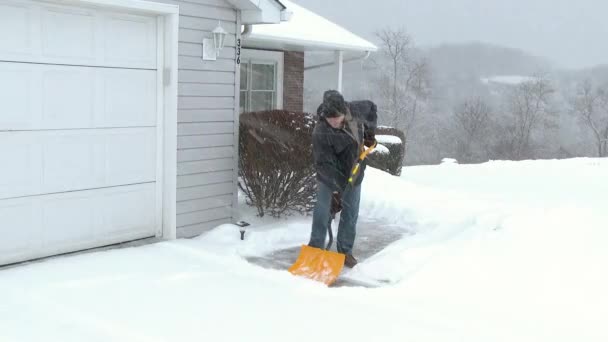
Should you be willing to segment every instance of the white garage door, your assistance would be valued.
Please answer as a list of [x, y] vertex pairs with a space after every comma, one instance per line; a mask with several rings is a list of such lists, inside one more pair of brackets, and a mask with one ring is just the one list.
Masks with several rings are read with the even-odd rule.
[[0, 265], [25, 260], [158, 235], [161, 228], [161, 188], [159, 182], [158, 131], [157, 127], [159, 103], [157, 75], [157, 18], [29, 1], [0, 1]]

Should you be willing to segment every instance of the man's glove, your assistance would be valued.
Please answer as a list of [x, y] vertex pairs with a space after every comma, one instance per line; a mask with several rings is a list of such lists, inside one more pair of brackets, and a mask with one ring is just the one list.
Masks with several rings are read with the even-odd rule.
[[369, 147], [373, 146], [376, 141], [375, 136], [375, 131], [371, 129], [365, 129], [364, 134], [364, 145], [369, 148]]
[[332, 216], [341, 211], [342, 209], [342, 203], [341, 196], [339, 192], [335, 192], [332, 194], [331, 207], [331, 214]]
[[372, 147], [376, 142], [375, 135], [371, 134], [367, 135], [365, 135], [364, 140], [364, 145], [369, 148], [370, 147]]

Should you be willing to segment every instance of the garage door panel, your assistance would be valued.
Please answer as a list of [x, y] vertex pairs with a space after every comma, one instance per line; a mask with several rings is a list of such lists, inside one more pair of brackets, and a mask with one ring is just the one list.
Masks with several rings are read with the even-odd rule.
[[148, 129], [137, 129], [125, 130], [121, 132], [113, 133], [106, 138], [105, 165], [105, 174], [107, 178], [106, 184], [129, 184], [155, 181], [156, 175], [156, 130], [152, 128]]
[[42, 45], [42, 55], [49, 57], [68, 57], [73, 59], [77, 59], [80, 63], [94, 63], [96, 54], [95, 47], [97, 37], [95, 33], [95, 17], [93, 12], [89, 11], [55, 7], [43, 11], [41, 24], [43, 28]]
[[12, 197], [22, 193], [33, 193], [42, 187], [42, 145], [36, 141], [28, 139], [24, 136], [9, 134], [0, 134], [0, 154], [2, 157], [2, 167], [0, 167], [0, 199]]
[[33, 66], [34, 69], [41, 73], [43, 86], [42, 91], [42, 121], [37, 124], [35, 121], [29, 123], [28, 127], [38, 129], [51, 128], [84, 128], [91, 127], [94, 119], [95, 77], [95, 69], [89, 68], [59, 68], [51, 66], [47, 68], [40, 66]]
[[135, 239], [156, 236], [157, 224], [154, 216], [157, 211], [155, 204], [155, 184], [143, 184], [120, 188], [100, 189], [6, 200], [0, 200], [0, 233], [3, 237], [0, 241], [0, 265], [23, 260], [57, 254]]
[[31, 201], [16, 200], [10, 201], [0, 201], [0, 231], [2, 238], [0, 241], [0, 264], [2, 264], [2, 258], [14, 258], [25, 252], [39, 247], [40, 237], [40, 226], [34, 205]]
[[139, 70], [106, 69], [103, 73], [104, 86], [105, 110], [101, 114], [96, 126], [113, 126], [118, 127], [141, 126], [155, 126], [157, 119], [157, 85], [156, 81], [157, 77], [156, 72]]
[[156, 33], [156, 19], [154, 18], [129, 15], [109, 14], [105, 19], [105, 30], [106, 34], [105, 45], [105, 61], [111, 64], [120, 64], [143, 65], [153, 66], [156, 65], [156, 46], [157, 42]]
[[115, 237], [126, 238], [140, 237], [147, 234], [149, 236], [154, 235], [156, 224], [156, 189], [154, 184], [144, 184], [135, 186], [117, 189], [111, 189], [104, 197], [100, 199], [99, 208], [103, 210], [103, 218], [104, 234], [108, 234]]
[[124, 128], [126, 129], [104, 130], [43, 131], [0, 133], [0, 149], [7, 166], [0, 168], [0, 199], [53, 193], [152, 182], [156, 180], [156, 128]]
[[0, 119], [0, 130], [29, 130], [128, 127], [145, 127], [156, 126], [157, 116], [157, 93], [156, 72], [147, 70], [96, 68], [0, 62], [0, 99], [3, 109]]
[[13, 61], [43, 63], [150, 69], [155, 69], [157, 64], [156, 43], [156, 19], [152, 17], [133, 15], [125, 15], [113, 12], [88, 9], [23, 0], [18, 1], [4, 0], [0, 7], [0, 40], [2, 47], [0, 51], [0, 59]]
[[32, 41], [32, 33], [30, 29], [32, 16], [30, 11], [27, 6], [19, 5], [15, 2], [0, 3], [0, 43], [0, 53], [26, 54], [31, 53]]
[[83, 192], [85, 193], [67, 194], [58, 198], [52, 196], [47, 198], [42, 197], [42, 221], [44, 224], [42, 235], [45, 247], [49, 249], [61, 249], [68, 248], [79, 243], [84, 240], [93, 240], [95, 233], [95, 228], [100, 226], [95, 222], [99, 222], [99, 218], [96, 219], [96, 214], [99, 210], [96, 205], [96, 196], [95, 192]]
[[[49, 193], [101, 187], [105, 185], [103, 181], [103, 137], [98, 134], [87, 134], [83, 132], [71, 132], [63, 134], [49, 134], [41, 137], [40, 142], [43, 147], [43, 187], [37, 190], [35, 194]], [[34, 132], [29, 135], [36, 135]]]
[[32, 71], [24, 68], [6, 68], [4, 64], [0, 63], [0, 101], [3, 109], [0, 118], [0, 130], [15, 127], [31, 128], [31, 123], [38, 119], [33, 117], [34, 113], [33, 107], [36, 99], [32, 98], [33, 91], [32, 86], [35, 79]]

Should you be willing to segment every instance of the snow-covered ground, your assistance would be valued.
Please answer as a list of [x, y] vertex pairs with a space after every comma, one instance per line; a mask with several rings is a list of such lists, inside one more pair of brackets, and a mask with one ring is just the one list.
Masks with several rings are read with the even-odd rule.
[[438, 166], [407, 167], [400, 178], [368, 168], [362, 194], [361, 217], [409, 227], [414, 232], [357, 266], [349, 275], [390, 281], [390, 285], [380, 288], [327, 288], [320, 284], [291, 276], [288, 272], [264, 269], [245, 262], [244, 256], [254, 256], [307, 243], [311, 218], [303, 217], [278, 220], [252, 218], [253, 210], [245, 208], [240, 217], [253, 223], [244, 241], [240, 241], [237, 227], [225, 225], [199, 238], [60, 258], [0, 271], [0, 341], [393, 341], [607, 341], [608, 293], [608, 212], [606, 208], [608, 160], [575, 159], [562, 161], [494, 162], [478, 165], [448, 163]]

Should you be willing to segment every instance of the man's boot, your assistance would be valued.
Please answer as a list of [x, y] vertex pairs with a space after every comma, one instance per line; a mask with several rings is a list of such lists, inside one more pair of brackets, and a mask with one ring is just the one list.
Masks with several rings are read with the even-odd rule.
[[352, 268], [357, 264], [357, 260], [354, 258], [352, 254], [346, 254], [344, 265], [347, 267]]

